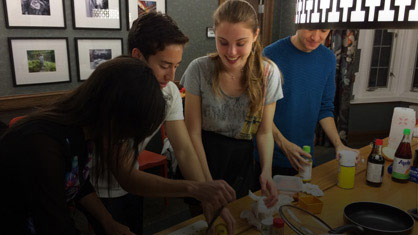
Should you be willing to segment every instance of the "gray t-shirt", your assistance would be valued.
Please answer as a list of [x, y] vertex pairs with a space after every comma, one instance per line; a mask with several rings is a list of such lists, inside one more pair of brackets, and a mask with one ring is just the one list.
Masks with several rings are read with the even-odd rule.
[[[238, 97], [231, 97], [227, 95], [221, 90], [223, 97], [214, 94], [212, 87], [212, 81], [214, 74], [214, 61], [207, 56], [195, 59], [191, 62], [183, 75], [180, 84], [184, 86], [187, 91], [194, 95], [201, 96], [202, 122], [202, 130], [211, 131], [226, 136], [238, 139], [251, 139], [255, 136], [251, 134], [244, 137], [241, 132], [246, 121], [248, 122], [248, 117], [247, 115], [250, 103], [249, 97], [245, 93]], [[277, 101], [283, 97], [281, 82], [281, 75], [276, 65], [272, 62], [264, 61], [264, 66], [268, 66], [267, 86], [266, 91], [265, 104], [270, 104]]]

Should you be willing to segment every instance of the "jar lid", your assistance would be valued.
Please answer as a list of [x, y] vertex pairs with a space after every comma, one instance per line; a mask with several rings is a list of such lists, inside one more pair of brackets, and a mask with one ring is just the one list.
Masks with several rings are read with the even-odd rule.
[[303, 145], [303, 151], [309, 153], [311, 152], [311, 147], [309, 145], [305, 145], [304, 147]]
[[280, 218], [274, 218], [273, 223], [274, 227], [279, 228], [284, 227], [284, 220]]
[[260, 224], [265, 225], [269, 226], [273, 225], [273, 217], [268, 217], [264, 219], [260, 222], [262, 223]]
[[340, 164], [341, 166], [350, 167], [354, 167], [356, 163], [356, 157], [358, 154], [358, 152], [349, 150], [342, 150], [339, 152], [340, 158]]

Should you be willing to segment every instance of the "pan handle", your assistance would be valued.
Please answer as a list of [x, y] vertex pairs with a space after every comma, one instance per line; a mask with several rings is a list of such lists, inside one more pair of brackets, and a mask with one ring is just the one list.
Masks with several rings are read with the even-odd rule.
[[362, 227], [354, 225], [344, 225], [330, 230], [329, 233], [332, 234], [342, 234], [346, 232], [353, 232], [355, 234], [362, 234], [364, 233], [364, 229]]

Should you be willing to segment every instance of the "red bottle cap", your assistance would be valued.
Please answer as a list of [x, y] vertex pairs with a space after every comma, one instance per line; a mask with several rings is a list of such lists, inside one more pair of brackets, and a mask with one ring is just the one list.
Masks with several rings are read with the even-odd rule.
[[273, 222], [273, 226], [277, 228], [285, 227], [284, 226], [284, 220], [280, 218], [274, 218]]
[[381, 145], [379, 146], [383, 145], [383, 140], [381, 139], [376, 139], [376, 143], [375, 141], [376, 145]]

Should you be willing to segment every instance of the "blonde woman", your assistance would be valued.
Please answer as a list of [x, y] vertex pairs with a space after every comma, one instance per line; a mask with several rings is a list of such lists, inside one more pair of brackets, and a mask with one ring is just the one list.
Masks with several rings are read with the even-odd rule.
[[[254, 166], [253, 153], [254, 148], [253, 139], [257, 138], [257, 144], [260, 154], [262, 171], [259, 178], [263, 194], [269, 197], [265, 200], [267, 207], [273, 206], [277, 200], [277, 189], [273, 181], [271, 172], [273, 148], [272, 123], [275, 109], [275, 102], [283, 97], [281, 86], [280, 72], [275, 64], [262, 56], [262, 49], [258, 40], [259, 30], [256, 10], [248, 3], [241, 0], [231, 0], [221, 4], [214, 14], [215, 35], [217, 52], [213, 54], [196, 59], [190, 63], [182, 78], [181, 83], [186, 89], [185, 112], [185, 121], [194, 146], [200, 158], [206, 180], [223, 179], [229, 183], [235, 190], [238, 198], [246, 196], [253, 185]], [[233, 229], [231, 225], [233, 220], [228, 211], [224, 210], [221, 215], [230, 225], [229, 229]]]

